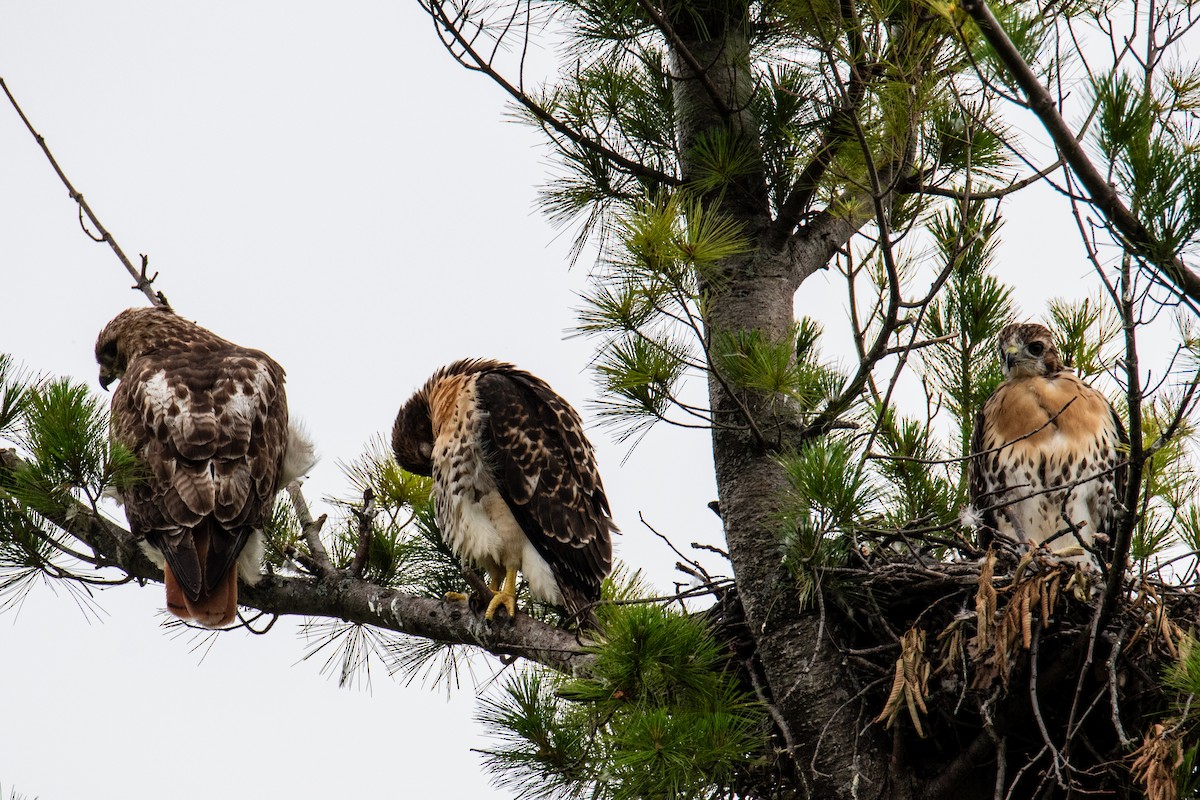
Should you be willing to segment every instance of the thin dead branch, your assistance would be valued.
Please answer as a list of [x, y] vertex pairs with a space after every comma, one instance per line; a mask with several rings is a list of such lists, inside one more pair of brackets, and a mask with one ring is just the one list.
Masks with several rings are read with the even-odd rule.
[[158, 273], [153, 277], [147, 277], [147, 268], [148, 258], [143, 254], [141, 269], [136, 268], [115, 239], [101, 222], [81, 193], [71, 183], [47, 144], [45, 139], [35, 128], [17, 101], [3, 78], [0, 78], [0, 86], [12, 106], [41, 149], [60, 180], [67, 189], [70, 197], [79, 207], [81, 215], [85, 215], [99, 235], [94, 235], [84, 230], [94, 241], [107, 243], [136, 282], [133, 288], [142, 291], [154, 306], [170, 306], [163, 292], [154, 290], [152, 284]]

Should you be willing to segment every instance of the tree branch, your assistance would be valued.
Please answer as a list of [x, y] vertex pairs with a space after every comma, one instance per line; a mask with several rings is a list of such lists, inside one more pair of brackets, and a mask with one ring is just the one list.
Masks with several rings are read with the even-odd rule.
[[78, 204], [81, 214], [85, 214], [100, 235], [95, 237], [88, 231], [88, 236], [95, 241], [107, 243], [136, 282], [134, 288], [141, 290], [154, 306], [170, 306], [165, 296], [152, 288], [154, 277], [147, 277], [148, 258], [143, 254], [141, 269], [136, 268], [119, 245], [100, 221], [80, 192], [72, 185], [49, 148], [43, 136], [37, 132], [9, 89], [3, 78], [0, 78], [0, 87], [26, 127], [42, 150], [60, 180], [68, 190], [70, 198]]
[[1042, 84], [1009, 38], [984, 0], [964, 0], [962, 7], [971, 17], [1028, 99], [1028, 105], [1051, 136], [1060, 153], [1089, 194], [1092, 203], [1108, 220], [1125, 240], [1128, 246], [1162, 271], [1182, 294], [1200, 302], [1200, 276], [1191, 270], [1177, 257], [1166, 259], [1156, 252], [1158, 244], [1139, 218], [1122, 202], [1116, 190], [1093, 165], [1086, 152], [1059, 113], [1054, 98]]
[[705, 89], [716, 110], [727, 118], [732, 112], [725, 99], [710, 79], [707, 68], [701, 65], [689, 48], [660, 9], [656, 7], [648, 0], [638, 0], [638, 4], [647, 14], [668, 42], [670, 46], [688, 66], [695, 78]]
[[373, 489], [369, 487], [363, 492], [363, 509], [352, 509], [358, 521], [358, 541], [355, 554], [349, 568], [351, 575], [357, 578], [362, 578], [368, 560], [373, 532], [372, 525], [376, 513], [375, 496]]
[[882, 71], [867, 64], [867, 46], [857, 25], [848, 21], [856, 15], [852, 4], [844, 0], [840, 3], [843, 20], [846, 24], [853, 60], [849, 66], [849, 83], [845, 90], [842, 104], [832, 110], [820, 126], [824, 131], [821, 143], [792, 185], [780, 209], [768, 238], [770, 245], [778, 247], [793, 232], [815, 195], [820, 183], [841, 147], [854, 139], [855, 131], [853, 120], [866, 94], [869, 82], [880, 75]]
[[487, 75], [514, 100], [540, 122], [577, 145], [596, 153], [632, 175], [671, 186], [678, 186], [680, 181], [675, 177], [624, 156], [600, 142], [567, 125], [550, 113], [521, 89], [507, 81], [491, 64], [489, 60], [476, 50], [471, 42], [448, 16], [440, 0], [423, 0], [421, 5], [432, 18], [437, 26], [448, 34], [453, 42], [463, 49], [464, 56], [469, 58], [470, 64], [457, 54], [446, 40], [442, 39], [443, 43], [454, 58], [467, 68]]
[[303, 537], [308, 547], [312, 569], [319, 578], [336, 572], [320, 537], [320, 533], [328, 516], [323, 514], [315, 520], [302, 493], [300, 480], [296, 479], [285, 487], [301, 526]]
[[[238, 603], [276, 615], [300, 615], [335, 618], [446, 643], [472, 645], [501, 656], [519, 656], [560, 671], [575, 674], [588, 671], [594, 659], [574, 633], [541, 622], [519, 612], [513, 622], [489, 623], [463, 603], [411, 596], [362, 580], [345, 571], [335, 571], [322, 578], [264, 575], [256, 586], [240, 585]], [[141, 581], [163, 582], [162, 572], [141, 551], [133, 534], [79, 502], [46, 518], [93, 549], [108, 564]], [[0, 449], [0, 472], [15, 472], [28, 466], [13, 449]]]

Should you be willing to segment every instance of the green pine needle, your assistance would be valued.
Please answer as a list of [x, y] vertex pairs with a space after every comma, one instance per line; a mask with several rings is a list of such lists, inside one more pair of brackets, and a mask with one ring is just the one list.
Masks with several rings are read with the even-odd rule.
[[374, 493], [377, 503], [383, 506], [407, 507], [421, 507], [429, 504], [432, 490], [432, 479], [407, 472], [398, 466], [391, 452], [390, 446], [381, 434], [370, 439], [363, 453], [351, 462], [338, 461], [338, 466], [351, 482], [355, 491], [354, 498], [348, 502], [360, 502], [364, 493], [369, 489]]
[[1194, 637], [1187, 634], [1179, 644], [1179, 658], [1169, 665], [1163, 677], [1166, 685], [1177, 693], [1180, 703], [1177, 710], [1181, 712], [1185, 711], [1194, 718], [1198, 711], [1194, 706], [1193, 699], [1200, 696], [1200, 650]]
[[0, 353], [0, 439], [11, 439], [16, 432], [16, 426], [24, 411], [30, 385], [29, 377], [15, 366], [8, 354]]
[[860, 453], [846, 440], [827, 437], [810, 443], [797, 452], [781, 456], [779, 461], [785, 472], [792, 493], [787, 505], [797, 513], [811, 514], [813, 524], [820, 530], [828, 532], [844, 532], [853, 530], [859, 520], [867, 517], [877, 508], [878, 494], [859, 465]]
[[1121, 323], [1116, 310], [1099, 298], [1088, 298], [1074, 302], [1056, 298], [1049, 301], [1049, 318], [1046, 325], [1054, 332], [1056, 345], [1066, 365], [1073, 368], [1083, 379], [1088, 380], [1105, 372], [1113, 348], [1118, 345], [1121, 332]]
[[716, 794], [734, 782], [739, 771], [760, 758], [766, 744], [765, 719], [761, 706], [738, 689], [734, 676], [723, 668], [726, 656], [701, 621], [652, 605], [610, 607], [604, 626], [604, 645], [598, 648], [595, 668], [586, 678], [570, 679], [535, 669], [510, 678], [498, 697], [485, 698], [478, 716], [497, 745], [486, 751], [486, 765], [501, 785], [519, 787], [537, 797], [686, 798]]
[[839, 394], [845, 377], [829, 367], [820, 364], [816, 343], [820, 330], [810, 321], [801, 321], [787, 335], [777, 341], [771, 341], [760, 331], [714, 332], [711, 350], [713, 359], [720, 373], [735, 386], [768, 395], [780, 395], [798, 401], [802, 412], [814, 411]]
[[303, 545], [303, 532], [294, 508], [289, 498], [279, 497], [276, 501], [272, 514], [264, 528], [264, 540], [265, 546], [264, 563], [273, 569], [282, 570], [290, 566], [291, 560], [288, 554], [290, 550], [300, 550]]
[[629, 336], [611, 343], [601, 354], [595, 368], [599, 376], [605, 399], [598, 404], [602, 422], [616, 428], [620, 439], [624, 440], [667, 416], [672, 404], [677, 385], [684, 372], [688, 355], [687, 347], [678, 341], [667, 338], [651, 339], [641, 336]]
[[737, 136], [726, 130], [716, 130], [697, 138], [690, 155], [695, 169], [689, 188], [700, 195], [723, 191], [732, 186], [738, 180], [759, 170], [759, 160], [753, 141], [743, 136]]
[[920, 519], [925, 524], [946, 524], [957, 518], [957, 508], [962, 501], [952, 477], [927, 464], [909, 460], [933, 461], [943, 457], [942, 450], [926, 424], [914, 419], [898, 418], [892, 408], [880, 415], [877, 445], [882, 454], [892, 457], [873, 460], [874, 467], [884, 479], [885, 493], [885, 516], [889, 526], [900, 528]]
[[532, 798], [571, 798], [588, 796], [587, 786], [599, 778], [600, 764], [594, 755], [597, 745], [592, 739], [593, 726], [582, 720], [573, 720], [577, 724], [564, 724], [574, 716], [566, 708], [566, 703], [555, 692], [556, 677], [537, 669], [528, 669], [510, 677], [505, 683], [499, 697], [483, 697], [476, 717], [497, 744], [484, 752], [484, 765], [500, 786]]
[[111, 443], [108, 437], [108, 414], [101, 401], [80, 384], [62, 379], [47, 383], [29, 391], [19, 442], [30, 455], [30, 466], [14, 475], [12, 494], [36, 510], [49, 511], [69, 506], [79, 490], [91, 501], [96, 501], [106, 486], [126, 487], [139, 478], [142, 469], [134, 456], [123, 447]]
[[585, 304], [577, 312], [578, 323], [575, 329], [578, 334], [623, 334], [647, 329], [660, 318], [661, 310], [676, 305], [667, 285], [660, 283], [647, 284], [634, 279], [615, 275], [606, 280], [597, 282], [584, 297]]

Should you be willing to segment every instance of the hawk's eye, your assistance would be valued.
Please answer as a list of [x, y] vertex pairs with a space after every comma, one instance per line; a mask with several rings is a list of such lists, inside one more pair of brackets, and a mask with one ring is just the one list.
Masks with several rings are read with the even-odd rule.
[[1039, 342], [1032, 342], [1027, 347], [1028, 352], [1035, 357], [1039, 357], [1043, 354], [1045, 347], [1043, 343]]
[[104, 343], [98, 353], [98, 359], [103, 363], [112, 364], [118, 359], [118, 351], [116, 342], [111, 340]]

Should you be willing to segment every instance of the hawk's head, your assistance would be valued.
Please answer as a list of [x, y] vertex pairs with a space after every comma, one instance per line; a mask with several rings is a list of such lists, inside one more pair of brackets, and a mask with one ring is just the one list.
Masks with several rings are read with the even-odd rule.
[[131, 361], [148, 350], [172, 340], [178, 340], [191, 329], [204, 330], [178, 316], [167, 306], [128, 309], [120, 313], [107, 324], [98, 336], [95, 348], [95, 357], [100, 367], [99, 380], [101, 387], [105, 389], [114, 381], [122, 378]]
[[1055, 346], [1051, 331], [1043, 325], [1032, 323], [1018, 323], [1008, 325], [1002, 329], [998, 337], [998, 346], [1003, 372], [1006, 378], [1014, 378], [1052, 375], [1062, 370], [1063, 366], [1060, 356]]
[[418, 392], [409, 399], [400, 410], [393, 425], [392, 438], [393, 453], [398, 464], [407, 471], [427, 477], [432, 475], [432, 455], [435, 442], [428, 399], [424, 392]]

